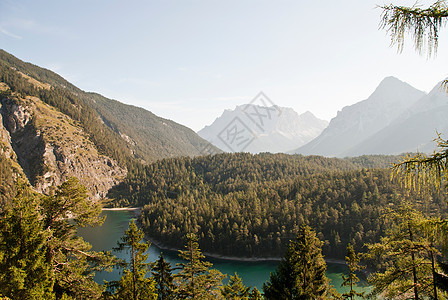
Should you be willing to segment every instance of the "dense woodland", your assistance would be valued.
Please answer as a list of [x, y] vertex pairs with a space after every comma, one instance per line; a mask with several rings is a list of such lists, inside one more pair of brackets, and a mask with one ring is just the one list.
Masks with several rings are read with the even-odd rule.
[[294, 238], [301, 224], [309, 224], [324, 243], [322, 247], [325, 255], [334, 258], [344, 258], [346, 244], [352, 243], [357, 251], [363, 250], [364, 243], [374, 243], [386, 232], [381, 219], [386, 207], [396, 205], [407, 198], [412, 198], [426, 214], [446, 214], [446, 197], [441, 194], [434, 194], [430, 197], [408, 196], [399, 183], [391, 181], [389, 169], [362, 169], [362, 161], [371, 165], [385, 165], [392, 157], [375, 156], [347, 160], [314, 156], [304, 157], [299, 155], [267, 154], [254, 155], [243, 153], [199, 157], [165, 159], [149, 165], [128, 176], [124, 182], [111, 192], [111, 197], [117, 199], [114, 204], [124, 206], [143, 206], [140, 221], [147, 234], [152, 238], [173, 247], [180, 247], [185, 233], [196, 231], [201, 247], [206, 251], [223, 255], [254, 257], [280, 257], [290, 239]]

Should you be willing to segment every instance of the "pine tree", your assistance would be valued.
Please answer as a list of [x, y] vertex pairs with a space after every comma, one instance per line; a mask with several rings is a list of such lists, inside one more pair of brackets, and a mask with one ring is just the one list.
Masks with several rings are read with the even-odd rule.
[[322, 255], [321, 250], [322, 243], [308, 225], [302, 225], [299, 230], [296, 240], [290, 242], [284, 258], [280, 262], [275, 272], [271, 273], [269, 281], [263, 285], [265, 299], [326, 299], [329, 291], [329, 281], [325, 274], [326, 268], [326, 264]]
[[215, 299], [220, 295], [219, 290], [222, 280], [225, 276], [220, 272], [210, 268], [212, 267], [212, 263], [202, 260], [206, 257], [200, 251], [197, 238], [195, 234], [191, 233], [186, 235], [187, 242], [185, 246], [185, 250], [179, 250], [179, 257], [187, 261], [186, 263], [182, 263], [176, 264], [181, 267], [181, 272], [177, 275], [178, 281], [178, 297], [182, 299]]
[[342, 299], [348, 299], [352, 300], [358, 297], [364, 299], [364, 292], [360, 293], [355, 291], [356, 283], [359, 282], [359, 278], [357, 277], [356, 272], [364, 268], [358, 265], [360, 259], [358, 254], [354, 250], [353, 245], [349, 244], [347, 246], [347, 256], [345, 257], [346, 263], [349, 269], [349, 276], [342, 276], [343, 280], [342, 286], [346, 286], [350, 287], [350, 291], [342, 294]]
[[53, 193], [42, 198], [41, 205], [41, 213], [43, 225], [42, 231], [46, 232], [47, 238], [45, 246], [45, 261], [51, 268], [53, 289], [57, 298], [63, 297], [70, 298], [100, 297], [103, 288], [93, 280], [94, 272], [111, 266], [113, 260], [110, 253], [90, 251], [91, 245], [75, 234], [78, 227], [89, 225], [93, 226], [101, 223], [103, 219], [99, 217], [101, 208], [99, 203], [95, 203], [88, 199], [86, 188], [75, 178], [70, 178], [58, 187]]
[[45, 264], [45, 252], [41, 250], [45, 247], [46, 237], [46, 233], [42, 231], [42, 224], [38, 212], [38, 200], [36, 195], [23, 185], [18, 189], [18, 193], [11, 203], [5, 207], [3, 212], [0, 217], [0, 295], [4, 295], [14, 299], [53, 299], [51, 276], [51, 270], [48, 264]]
[[249, 295], [249, 300], [262, 300], [263, 298], [261, 294], [257, 288], [255, 286], [251, 291]]
[[158, 260], [153, 264], [152, 274], [156, 283], [157, 292], [159, 300], [168, 300], [173, 298], [175, 294], [175, 287], [173, 281], [174, 278], [172, 274], [172, 268], [170, 263], [166, 262], [164, 258], [162, 253], [161, 253]]
[[234, 274], [236, 275], [230, 276], [229, 282], [221, 288], [221, 293], [225, 299], [246, 300], [250, 299], [249, 298], [250, 291], [250, 287], [246, 287], [243, 283], [242, 279], [239, 277], [237, 273]]
[[120, 299], [138, 300], [139, 299], [157, 299], [157, 295], [155, 292], [155, 281], [151, 278], [146, 278], [147, 273], [150, 271], [149, 268], [150, 263], [147, 263], [148, 253], [146, 253], [150, 246], [150, 242], [142, 242], [144, 235], [143, 231], [138, 229], [134, 219], [132, 219], [127, 230], [116, 248], [114, 250], [118, 251], [129, 250], [130, 259], [128, 263], [121, 263], [124, 268], [123, 274], [119, 281], [112, 284], [112, 286], [116, 288], [115, 298]]
[[113, 262], [110, 253], [106, 253], [90, 251], [91, 246], [76, 235], [77, 227], [100, 222], [98, 217], [99, 206], [88, 200], [85, 188], [75, 179], [71, 178], [53, 191], [50, 195], [41, 195], [30, 191], [29, 187], [18, 184], [18, 195], [3, 212], [0, 222], [0, 292], [15, 299], [67, 299], [96, 298], [100, 297], [102, 289], [93, 279], [94, 271], [103, 270]]

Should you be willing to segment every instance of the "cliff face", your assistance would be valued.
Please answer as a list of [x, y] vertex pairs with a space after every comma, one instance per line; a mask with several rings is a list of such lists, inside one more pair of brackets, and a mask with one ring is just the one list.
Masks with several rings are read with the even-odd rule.
[[[1, 97], [0, 118], [0, 137], [3, 145], [2, 150], [6, 155], [15, 159], [21, 166], [29, 181], [38, 192], [48, 192], [51, 186], [60, 184], [70, 177], [77, 177], [89, 190], [93, 198], [105, 197], [108, 190], [126, 176], [126, 170], [118, 166], [117, 162], [110, 158], [100, 154], [81, 126], [69, 117], [46, 104], [36, 97], [24, 96], [13, 93], [4, 93]], [[7, 91], [8, 87], [3, 84], [1, 87], [3, 91]]]

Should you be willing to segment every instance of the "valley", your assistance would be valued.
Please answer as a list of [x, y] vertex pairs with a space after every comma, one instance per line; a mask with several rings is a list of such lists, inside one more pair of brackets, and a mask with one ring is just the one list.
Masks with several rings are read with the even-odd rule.
[[[164, 251], [168, 263], [184, 263], [179, 274], [188, 271], [188, 260], [179, 261], [175, 253], [166, 249], [180, 249], [189, 244], [188, 250], [213, 254], [206, 258], [229, 277], [238, 271], [246, 286], [256, 286], [261, 292], [263, 283], [276, 281], [269, 273], [278, 274], [287, 260], [271, 262], [270, 258], [281, 258], [294, 252], [301, 234], [320, 261], [321, 280], [330, 291], [327, 276], [341, 293], [341, 278], [354, 272], [329, 262], [346, 260], [348, 244], [355, 253], [366, 253], [391, 234], [391, 228], [402, 228], [387, 216], [402, 213], [404, 203], [413, 203], [407, 214], [435, 223], [448, 217], [446, 189], [427, 188], [425, 194], [407, 187], [402, 177], [392, 174], [391, 166], [402, 161], [404, 152], [426, 151], [435, 145], [428, 138], [433, 130], [446, 130], [444, 114], [447, 97], [436, 88], [428, 95], [393, 77], [385, 78], [368, 99], [344, 108], [328, 123], [307, 112], [299, 115], [290, 108], [270, 107], [282, 113], [269, 119], [261, 129], [256, 124], [250, 129], [256, 136], [244, 152], [225, 148], [226, 143], [213, 143], [233, 120], [249, 123], [244, 110], [262, 111], [270, 108], [247, 104], [225, 112], [214, 123], [197, 134], [189, 128], [158, 116], [144, 109], [81, 90], [53, 72], [22, 61], [0, 50], [0, 129], [1, 211], [4, 215], [0, 221], [4, 234], [2, 251], [7, 252], [23, 246], [15, 237], [10, 223], [19, 222], [21, 234], [36, 241], [28, 243], [35, 248], [25, 259], [42, 262], [39, 272], [50, 290], [79, 297], [84, 293], [105, 294], [101, 279], [121, 279], [117, 272], [107, 275], [103, 269], [122, 266], [107, 252], [123, 234], [131, 217], [127, 211], [108, 211], [105, 226], [94, 229], [88, 226], [101, 223], [98, 214], [101, 206], [108, 208], [140, 208], [135, 233], [155, 242], [144, 261], [153, 261]], [[203, 272], [215, 294], [228, 282], [212, 281], [224, 274], [211, 272], [205, 262]], [[433, 253], [428, 236], [422, 235], [418, 222], [413, 225], [428, 253]], [[373, 260], [363, 259], [362, 263], [370, 268], [381, 270], [382, 266]], [[73, 282], [66, 283], [64, 273], [74, 274]], [[6, 266], [14, 260], [5, 260], [4, 270], [16, 270]], [[79, 236], [94, 244], [93, 250]], [[211, 256], [238, 258], [230, 261]], [[21, 223], [23, 213], [30, 223]], [[24, 294], [35, 290], [18, 288]], [[8, 248], [9, 243], [17, 243], [17, 247]], [[46, 288], [35, 293], [47, 293]], [[417, 124], [419, 131], [409, 124]]]

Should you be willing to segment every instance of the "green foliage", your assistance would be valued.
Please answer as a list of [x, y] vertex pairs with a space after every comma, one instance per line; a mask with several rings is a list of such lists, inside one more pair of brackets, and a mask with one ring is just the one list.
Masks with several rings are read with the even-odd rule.
[[51, 195], [43, 195], [32, 192], [26, 184], [16, 184], [17, 196], [6, 205], [0, 219], [0, 293], [14, 299], [67, 299], [96, 298], [100, 297], [102, 288], [93, 281], [94, 271], [103, 270], [114, 262], [109, 253], [96, 252], [90, 251], [91, 246], [76, 235], [76, 229], [80, 226], [97, 224], [100, 220], [97, 216], [100, 208], [87, 200], [85, 188], [79, 184], [78, 180], [72, 178], [60, 186], [54, 189]]
[[197, 242], [197, 238], [195, 234], [191, 233], [186, 236], [187, 240], [185, 246], [185, 250], [179, 250], [179, 258], [186, 260], [186, 263], [178, 263], [177, 265], [181, 267], [181, 271], [176, 276], [178, 288], [178, 298], [183, 299], [216, 299], [220, 294], [219, 288], [221, 284], [222, 280], [225, 276], [220, 272], [214, 269], [209, 269], [212, 267], [212, 263], [203, 260], [205, 257], [200, 250]]
[[157, 299], [155, 281], [151, 278], [147, 278], [146, 275], [150, 272], [149, 267], [150, 263], [147, 262], [148, 253], [147, 252], [150, 246], [150, 242], [142, 242], [144, 235], [143, 231], [138, 229], [133, 218], [128, 228], [118, 244], [117, 251], [129, 250], [130, 259], [128, 263], [122, 262], [123, 269], [124, 267], [123, 275], [119, 281], [111, 283], [112, 290], [115, 289], [114, 298], [119, 299], [129, 299], [133, 300], [144, 299]]
[[51, 194], [43, 197], [41, 204], [41, 213], [43, 224], [42, 230], [48, 234], [45, 249], [46, 263], [50, 265], [53, 273], [53, 289], [58, 298], [63, 296], [75, 298], [90, 297], [99, 297], [102, 291], [101, 287], [93, 281], [94, 272], [109, 266], [113, 263], [110, 252], [105, 253], [90, 251], [91, 245], [76, 234], [76, 227], [90, 225], [95, 226], [103, 221], [98, 216], [101, 210], [100, 205], [87, 199], [87, 193], [85, 187], [81, 185], [76, 178], [69, 178]]
[[175, 294], [175, 286], [173, 281], [174, 279], [172, 272], [173, 270], [170, 263], [166, 262], [164, 258], [162, 253], [161, 253], [158, 260], [153, 263], [152, 274], [156, 283], [157, 292], [159, 300], [168, 300], [174, 298]]
[[[0, 155], [0, 212], [2, 211], [6, 204], [11, 202], [11, 201], [15, 196], [17, 192], [16, 187], [14, 180], [15, 175], [13, 171], [12, 162], [2, 154]], [[2, 146], [0, 141], [0, 147]], [[0, 152], [1, 153], [1, 148]]]
[[[404, 193], [401, 185], [390, 181], [390, 169], [363, 169], [350, 161], [312, 156], [306, 157], [298, 155], [237, 153], [191, 158], [179, 158], [165, 159], [137, 169], [121, 184], [110, 193], [115, 202], [124, 205], [143, 206], [140, 221], [145, 232], [153, 239], [163, 241], [168, 246], [180, 248], [186, 232], [197, 232], [200, 247], [214, 253], [251, 257], [277, 256], [285, 251], [288, 241], [295, 236], [302, 222], [310, 225], [324, 243], [322, 247], [326, 255], [335, 258], [344, 258], [346, 252], [345, 245], [352, 243], [356, 251], [360, 253], [365, 242], [374, 243], [385, 233], [380, 217], [384, 207], [399, 201], [398, 195]], [[446, 206], [445, 196], [435, 194], [432, 199], [426, 198], [419, 199], [422, 209], [429, 213], [440, 214]]]
[[430, 191], [432, 187], [435, 187], [438, 191], [446, 185], [446, 179], [448, 175], [448, 141], [443, 140], [440, 135], [436, 139], [439, 149], [429, 156], [423, 153], [419, 153], [413, 156], [409, 155], [403, 158], [400, 162], [393, 165], [394, 174], [393, 175], [404, 183], [405, 187], [410, 190], [415, 190], [425, 192]]
[[262, 300], [263, 298], [260, 292], [259, 291], [256, 287], [254, 287], [249, 294], [249, 300]]
[[51, 276], [51, 269], [45, 260], [45, 251], [42, 251], [45, 247], [48, 234], [42, 230], [42, 222], [39, 216], [38, 196], [28, 190], [25, 185], [21, 185], [18, 189], [18, 193], [13, 201], [6, 206], [0, 218], [0, 293], [14, 299], [53, 299]]
[[242, 279], [239, 277], [237, 273], [234, 274], [236, 275], [230, 276], [229, 282], [221, 288], [221, 292], [222, 296], [226, 299], [243, 300], [248, 300], [250, 295], [250, 287], [246, 287], [243, 283]]
[[367, 258], [378, 260], [378, 271], [369, 276], [369, 280], [374, 287], [372, 294], [377, 295], [381, 294], [386, 297], [391, 298], [412, 294], [415, 299], [422, 297], [431, 297], [434, 292], [434, 284], [433, 271], [431, 268], [431, 258], [432, 254], [437, 255], [438, 251], [434, 248], [423, 227], [427, 222], [421, 213], [413, 209], [409, 203], [404, 203], [395, 208], [385, 212], [388, 224], [387, 235], [381, 239], [378, 243], [367, 245], [369, 250]]
[[265, 299], [274, 299], [278, 300], [283, 299], [326, 299], [329, 291], [329, 281], [325, 274], [326, 268], [326, 264], [322, 255], [321, 250], [322, 243], [308, 225], [302, 225], [299, 230], [298, 236], [294, 241], [290, 241], [288, 248], [284, 257], [280, 262], [275, 272], [271, 273], [269, 281], [263, 285]]
[[[114, 100], [108, 99], [98, 94], [85, 92], [74, 86], [58, 75], [50, 71], [20, 60], [0, 49], [0, 82], [6, 83], [12, 90], [1, 93], [7, 96], [14, 92], [24, 96], [35, 96], [80, 123], [98, 149], [100, 153], [115, 159], [122, 166], [132, 170], [140, 164], [167, 157], [186, 155], [197, 155], [201, 153], [201, 149], [208, 147], [214, 148], [215, 152], [221, 152], [201, 138], [192, 130], [173, 121], [161, 118], [141, 108], [124, 104]], [[49, 84], [51, 88], [45, 88], [32, 83], [24, 75], [36, 80], [40, 83]]]
[[356, 274], [357, 271], [364, 269], [364, 267], [358, 265], [360, 258], [358, 254], [354, 250], [353, 246], [349, 243], [347, 246], [347, 256], [345, 257], [346, 263], [349, 269], [349, 276], [342, 276], [343, 280], [342, 286], [346, 286], [350, 287], [350, 291], [342, 294], [342, 299], [348, 299], [352, 300], [358, 297], [364, 299], [364, 292], [361, 293], [356, 291], [354, 288], [356, 287], [356, 283], [360, 281]]
[[429, 8], [423, 9], [417, 6], [409, 7], [390, 5], [382, 6], [383, 11], [381, 27], [386, 29], [391, 34], [391, 43], [398, 45], [399, 52], [403, 49], [405, 36], [408, 32], [414, 38], [414, 46], [417, 51], [422, 52], [427, 48], [428, 54], [436, 53], [438, 44], [439, 31], [446, 23], [446, 19], [448, 16], [448, 10], [445, 0], [438, 0], [432, 4]]

